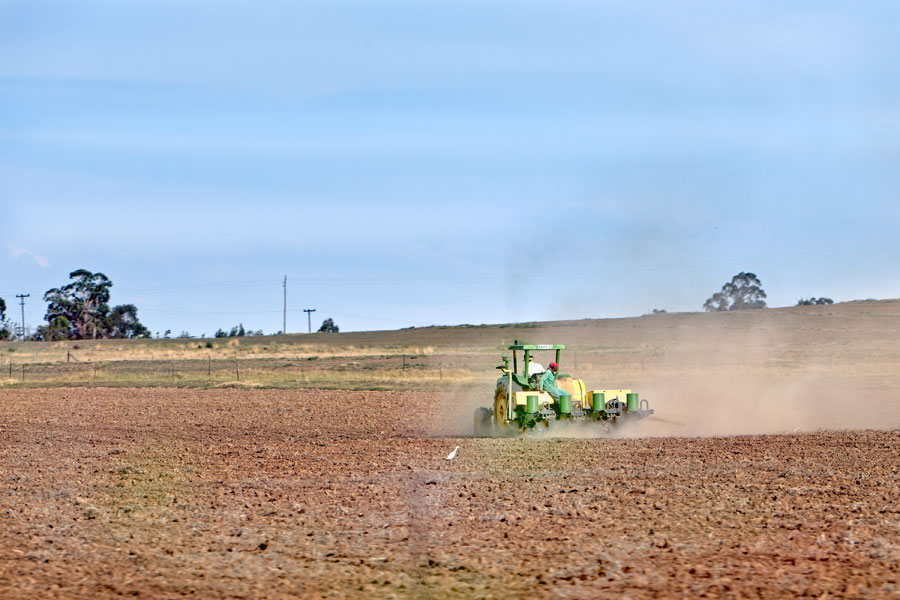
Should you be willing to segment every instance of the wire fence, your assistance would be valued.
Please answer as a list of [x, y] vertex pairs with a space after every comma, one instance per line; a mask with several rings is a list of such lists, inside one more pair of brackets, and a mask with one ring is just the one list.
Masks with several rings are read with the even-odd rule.
[[421, 356], [403, 355], [388, 357], [321, 358], [293, 359], [252, 358], [220, 358], [160, 360], [94, 361], [80, 360], [69, 352], [65, 362], [16, 362], [12, 360], [0, 367], [0, 379], [5, 377], [5, 385], [64, 385], [209, 386], [227, 383], [240, 383], [279, 387], [303, 387], [314, 383], [329, 387], [343, 383], [351, 384], [355, 387], [368, 380], [383, 388], [382, 383], [398, 380], [408, 382], [418, 380], [425, 383], [464, 376], [466, 369], [461, 369], [456, 360], [431, 360]]
[[[227, 384], [240, 384], [279, 387], [339, 387], [384, 389], [396, 385], [403, 387], [439, 386], [446, 382], [465, 380], [490, 382], [501, 373], [494, 369], [500, 361], [495, 357], [445, 354], [286, 358], [212, 357], [185, 359], [114, 360], [86, 360], [67, 351], [64, 362], [16, 362], [10, 356], [6, 365], [0, 365], [0, 383], [7, 386], [115, 385], [120, 386], [213, 386]], [[767, 355], [706, 353], [668, 355], [663, 352], [570, 352], [560, 370], [587, 381], [602, 383], [639, 380], [644, 377], [717, 374], [746, 375], [773, 374], [900, 375], [900, 355], [895, 352], [874, 352], [868, 356], [822, 353], [811, 355], [794, 352]]]

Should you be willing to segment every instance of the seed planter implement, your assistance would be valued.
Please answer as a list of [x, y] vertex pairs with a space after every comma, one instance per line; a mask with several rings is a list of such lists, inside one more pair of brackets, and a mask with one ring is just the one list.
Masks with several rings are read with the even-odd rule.
[[[555, 423], [566, 421], [580, 423], [587, 427], [597, 427], [604, 433], [622, 422], [642, 419], [654, 413], [646, 399], [640, 399], [638, 393], [628, 389], [587, 389], [583, 381], [568, 374], [557, 374], [556, 386], [562, 392], [557, 400], [541, 387], [541, 373], [530, 373], [530, 358], [537, 352], [555, 352], [555, 359], [561, 373], [563, 344], [516, 344], [508, 347], [513, 356], [502, 356], [503, 364], [497, 367], [503, 374], [497, 379], [492, 406], [477, 408], [474, 417], [475, 437], [502, 436], [525, 432], [536, 427], [549, 428]], [[519, 364], [520, 355], [523, 361], [521, 368]]]

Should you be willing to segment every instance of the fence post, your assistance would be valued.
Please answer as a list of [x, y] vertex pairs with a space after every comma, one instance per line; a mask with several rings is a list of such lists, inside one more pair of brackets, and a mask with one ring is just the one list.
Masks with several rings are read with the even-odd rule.
[[211, 374], [211, 356], [208, 356], [208, 376], [212, 375]]
[[238, 364], [239, 363], [235, 362], [235, 366], [236, 378], [237, 381], [240, 381], [239, 368]]
[[25, 365], [23, 362], [22, 367], [22, 380], [24, 383], [25, 379]]

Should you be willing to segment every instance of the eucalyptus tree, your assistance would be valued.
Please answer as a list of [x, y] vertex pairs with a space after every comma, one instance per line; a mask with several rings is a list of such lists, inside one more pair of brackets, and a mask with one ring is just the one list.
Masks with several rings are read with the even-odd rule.
[[322, 325], [318, 331], [321, 332], [331, 333], [335, 333], [339, 332], [339, 328], [334, 322], [332, 318], [329, 318], [323, 321]]
[[64, 316], [58, 316], [51, 321], [46, 325], [38, 326], [36, 332], [32, 337], [33, 341], [61, 341], [69, 338], [70, 326], [68, 319]]
[[106, 319], [109, 313], [110, 288], [114, 284], [102, 273], [93, 273], [85, 269], [79, 269], [70, 273], [69, 277], [72, 282], [60, 288], [53, 288], [44, 293], [43, 300], [49, 303], [45, 319], [49, 324], [59, 316], [66, 317], [71, 327], [70, 337], [78, 339], [105, 337]]
[[6, 304], [3, 298], [0, 298], [0, 340], [4, 339], [8, 339], [10, 336], [10, 330], [9, 325], [6, 318]]
[[765, 300], [766, 294], [759, 279], [754, 273], [742, 272], [733, 277], [731, 281], [723, 286], [721, 291], [714, 294], [702, 305], [705, 311], [726, 311], [763, 308], [767, 307]]
[[151, 334], [148, 328], [141, 324], [137, 316], [138, 308], [133, 304], [114, 306], [106, 320], [106, 325], [105, 330], [109, 337], [118, 338], [149, 338]]

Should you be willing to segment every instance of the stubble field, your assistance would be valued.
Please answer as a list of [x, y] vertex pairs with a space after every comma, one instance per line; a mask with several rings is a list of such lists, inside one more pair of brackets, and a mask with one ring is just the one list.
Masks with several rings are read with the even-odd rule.
[[[469, 369], [455, 378], [415, 380], [391, 390], [275, 389], [152, 387], [25, 387], [9, 382], [0, 392], [0, 597], [214, 597], [576, 598], [597, 597], [900, 597], [900, 422], [898, 352], [899, 303], [848, 304], [826, 311], [761, 311], [757, 316], [686, 315], [515, 328], [432, 329], [383, 334], [379, 357], [403, 343], [434, 348], [420, 362], [439, 361], [442, 369]], [[640, 389], [660, 417], [609, 437], [575, 428], [517, 439], [470, 438], [472, 408], [488, 403], [501, 347], [512, 334], [539, 343], [561, 342], [578, 349], [579, 376]], [[317, 351], [346, 352], [346, 346], [377, 345], [378, 333], [323, 338]], [[444, 457], [458, 445], [461, 451], [452, 462]], [[389, 356], [382, 369], [398, 367]]]

